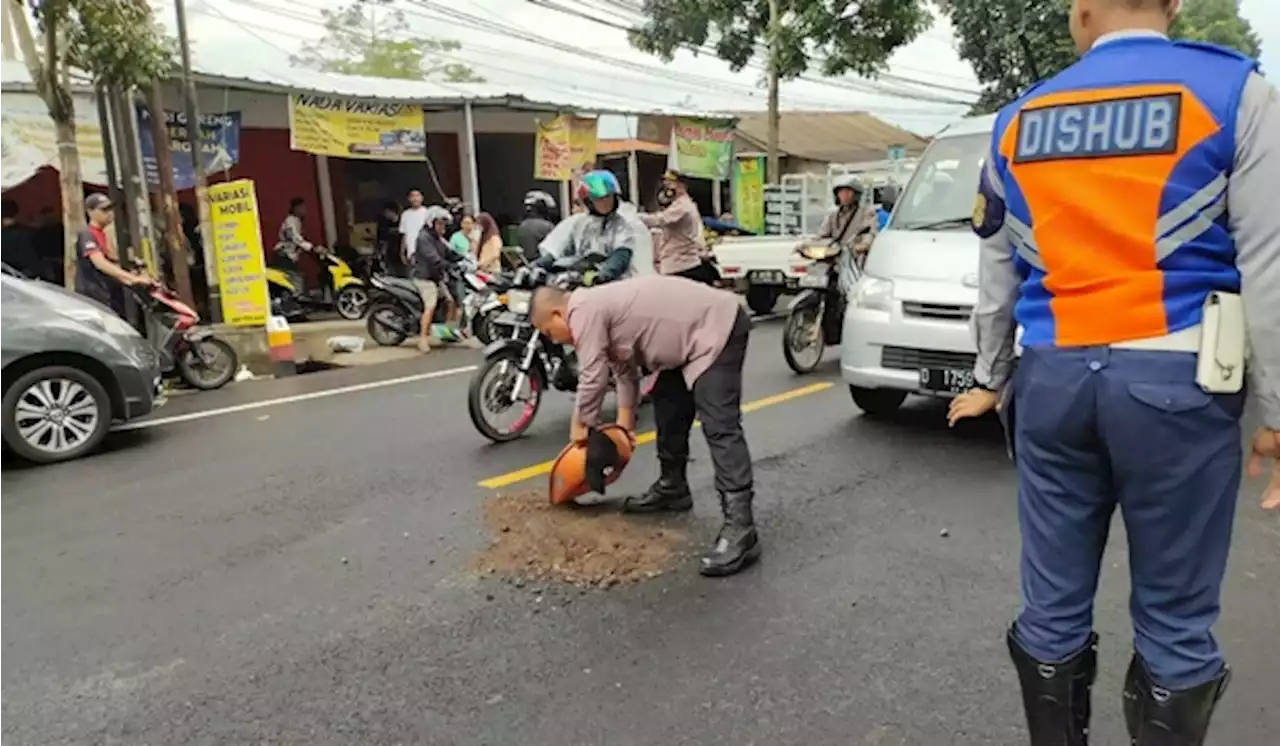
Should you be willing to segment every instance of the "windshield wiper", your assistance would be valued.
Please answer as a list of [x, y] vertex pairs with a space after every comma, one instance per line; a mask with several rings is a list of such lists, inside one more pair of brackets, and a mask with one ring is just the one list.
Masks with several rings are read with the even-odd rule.
[[953, 228], [972, 225], [972, 220], [971, 216], [950, 218], [918, 224], [912, 224], [902, 227], [903, 230], [933, 230], [945, 228]]

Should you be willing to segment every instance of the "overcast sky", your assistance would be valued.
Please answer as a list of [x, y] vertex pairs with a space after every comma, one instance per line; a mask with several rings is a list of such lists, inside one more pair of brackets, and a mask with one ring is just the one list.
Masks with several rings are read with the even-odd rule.
[[[490, 82], [519, 92], [523, 86], [615, 94], [622, 90], [649, 106], [698, 102], [701, 108], [764, 110], [766, 101], [759, 70], [748, 69], [736, 74], [711, 56], [682, 53], [669, 65], [629, 47], [622, 30], [522, 0], [395, 0], [415, 33], [460, 41], [462, 48], [451, 61], [466, 62]], [[786, 82], [781, 89], [784, 109], [862, 109], [918, 132], [931, 134], [963, 113], [978, 86], [969, 68], [954, 52], [952, 30], [941, 18], [930, 30], [892, 56], [889, 77], [873, 83], [856, 79], [823, 80], [815, 73], [807, 80]], [[186, 0], [196, 62], [203, 71], [244, 74], [254, 68], [264, 71], [288, 65], [288, 58], [303, 42], [323, 35], [320, 10], [344, 6], [343, 0]], [[1242, 12], [1262, 38], [1264, 69], [1280, 65], [1280, 0], [1241, 0]], [[613, 24], [629, 25], [639, 0], [545, 0], [576, 13], [594, 16]], [[162, 20], [172, 28], [173, 0], [151, 0]], [[583, 53], [574, 54], [547, 45], [570, 45]], [[522, 32], [527, 39], [515, 39], [504, 27]]]

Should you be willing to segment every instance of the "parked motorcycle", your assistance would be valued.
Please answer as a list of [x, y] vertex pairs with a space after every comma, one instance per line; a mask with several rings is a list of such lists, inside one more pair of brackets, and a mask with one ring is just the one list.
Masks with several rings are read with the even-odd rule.
[[322, 271], [328, 272], [331, 280], [330, 286], [310, 289], [306, 288], [303, 277], [294, 260], [281, 250], [274, 251], [265, 272], [271, 300], [272, 314], [283, 316], [290, 321], [304, 321], [309, 311], [334, 310], [343, 318], [354, 321], [363, 318], [369, 307], [369, 292], [365, 281], [356, 276], [349, 264], [332, 253], [321, 248], [314, 253], [322, 265]]
[[134, 286], [133, 290], [145, 312], [147, 337], [159, 353], [165, 377], [177, 377], [191, 387], [201, 390], [219, 389], [230, 381], [238, 369], [238, 356], [229, 343], [214, 336], [213, 329], [198, 326], [200, 319], [195, 310], [181, 301], [175, 292], [160, 283], [147, 286]]
[[[832, 243], [800, 245], [795, 252], [810, 261], [799, 281], [800, 293], [790, 302], [782, 336], [784, 357], [789, 367], [797, 374], [812, 373], [821, 362], [826, 346], [840, 345], [846, 300], [841, 284], [841, 271], [850, 273], [850, 283], [859, 276], [861, 269], [858, 258], [847, 254], [840, 245]], [[869, 233], [869, 229], [863, 229], [858, 236]]]
[[[552, 275], [542, 270], [519, 271], [506, 293], [506, 311], [499, 315], [495, 325], [511, 329], [511, 335], [490, 344], [484, 352], [484, 361], [474, 374], [469, 388], [468, 407], [472, 423], [481, 434], [495, 443], [509, 442], [522, 436], [532, 424], [545, 392], [550, 388], [567, 392], [576, 392], [578, 377], [576, 353], [572, 348], [555, 342], [534, 328], [529, 317], [529, 308], [534, 290], [541, 285], [553, 284], [569, 291], [582, 284], [582, 275], [575, 271]], [[656, 383], [656, 373], [642, 378], [640, 394], [642, 402], [648, 400]], [[500, 416], [514, 411], [516, 418], [509, 426], [498, 425], [491, 421], [489, 415]]]
[[[398, 346], [411, 336], [420, 335], [424, 306], [420, 292], [411, 279], [375, 275], [371, 279], [372, 295], [367, 324], [368, 333], [375, 342], [384, 346]], [[467, 267], [458, 271], [458, 277], [467, 291], [460, 303], [459, 327], [467, 330], [484, 344], [489, 345], [498, 333], [493, 323], [504, 307], [501, 297], [491, 284], [495, 279]], [[446, 306], [442, 303], [437, 305], [435, 320], [444, 322]]]

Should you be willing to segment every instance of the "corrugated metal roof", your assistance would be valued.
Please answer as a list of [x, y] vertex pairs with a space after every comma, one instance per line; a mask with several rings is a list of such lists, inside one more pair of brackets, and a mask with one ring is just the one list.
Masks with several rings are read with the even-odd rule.
[[[779, 128], [779, 150], [785, 154], [830, 163], [862, 162], [883, 159], [888, 147], [898, 145], [904, 146], [908, 155], [920, 155], [927, 143], [926, 139], [882, 120], [866, 112], [816, 112], [788, 111], [782, 113]], [[764, 150], [767, 137], [767, 115], [762, 113], [740, 113], [737, 131], [743, 137], [758, 144], [760, 150]]]
[[[291, 66], [262, 67], [250, 58], [219, 63], [216, 70], [196, 63], [196, 80], [201, 84], [283, 93], [310, 93], [420, 104], [427, 108], [456, 108], [468, 101], [478, 105], [491, 105], [539, 111], [560, 111], [587, 114], [605, 113], [724, 117], [731, 116], [723, 112], [707, 111], [688, 106], [654, 107], [651, 103], [641, 104], [622, 91], [615, 95], [584, 91], [567, 84], [554, 89], [535, 85], [516, 86], [488, 83], [454, 83], [389, 79], [324, 73]], [[31, 80], [24, 64], [18, 61], [3, 60], [3, 86], [11, 90], [31, 88]]]

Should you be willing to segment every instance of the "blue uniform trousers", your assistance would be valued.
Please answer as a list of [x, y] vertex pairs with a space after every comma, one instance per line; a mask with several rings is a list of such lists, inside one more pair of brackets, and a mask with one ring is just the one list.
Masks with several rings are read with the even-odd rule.
[[1194, 381], [1196, 357], [1189, 353], [1091, 347], [1025, 349], [1014, 377], [1014, 440], [1021, 535], [1021, 610], [1013, 632], [1027, 653], [1045, 663], [1061, 662], [1084, 646], [1092, 629], [1093, 606], [1102, 556], [1114, 510], [1118, 504], [1128, 536], [1131, 585], [1130, 607], [1137, 650], [1157, 684], [1177, 691], [1211, 679], [1222, 668], [1221, 652], [1210, 630], [1219, 615], [1221, 583], [1226, 565], [1242, 465], [1241, 416], [1245, 394], [1208, 395]]

